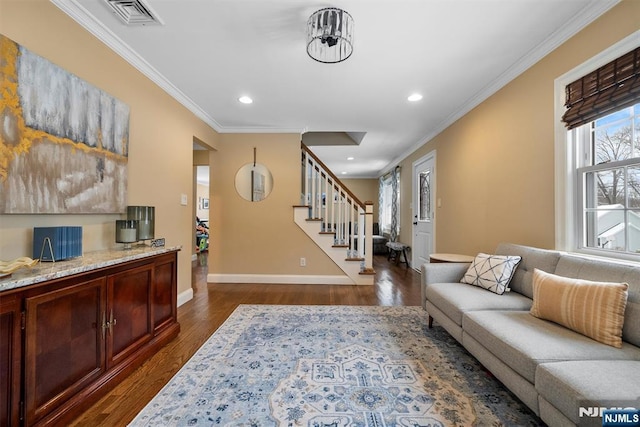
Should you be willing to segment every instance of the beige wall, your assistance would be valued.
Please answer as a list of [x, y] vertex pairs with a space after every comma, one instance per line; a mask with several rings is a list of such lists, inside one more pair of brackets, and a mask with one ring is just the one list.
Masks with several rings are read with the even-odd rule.
[[341, 179], [341, 181], [362, 203], [369, 201], [373, 202], [373, 216], [374, 222], [378, 222], [379, 179]]
[[[178, 291], [183, 292], [191, 288], [191, 250], [193, 230], [193, 137], [214, 148], [218, 146], [218, 135], [212, 129], [73, 21], [47, 0], [16, 1], [0, 0], [0, 33], [128, 104], [130, 108], [130, 145], [128, 169], [128, 203], [132, 205], [151, 205], [156, 207], [156, 237], [166, 237], [167, 246], [181, 245], [185, 249], [179, 253], [178, 276]], [[0, 215], [0, 259], [5, 260], [32, 254], [32, 227], [37, 226], [66, 225], [83, 225], [83, 248], [85, 252], [116, 246], [114, 239], [114, 222], [120, 215]], [[188, 194], [189, 206], [180, 206], [180, 194]]]
[[[215, 152], [212, 168], [211, 192], [213, 196], [211, 203], [209, 273], [221, 274], [310, 275], [340, 275], [344, 274], [306, 235], [293, 221], [293, 206], [300, 204], [301, 184], [300, 153], [300, 136], [296, 134], [268, 134], [264, 135], [248, 134], [221, 134], [220, 151]], [[242, 166], [253, 161], [253, 147], [257, 147], [257, 162], [267, 166], [273, 177], [273, 191], [264, 201], [251, 202], [239, 197], [234, 185], [235, 174]], [[299, 267], [301, 256], [306, 258], [306, 267]]]
[[207, 149], [202, 150], [198, 149], [200, 150], [193, 150], [193, 165], [196, 166], [208, 166], [210, 161], [209, 158], [209, 151], [211, 150], [205, 150]]
[[442, 202], [442, 207], [437, 208], [436, 252], [455, 252], [473, 255], [480, 251], [493, 251], [498, 243], [504, 241], [550, 248], [555, 245], [554, 218], [554, 80], [635, 31], [639, 29], [640, 1], [628, 0], [622, 2], [473, 110], [401, 162], [401, 241], [411, 243], [411, 166], [414, 161], [432, 150], [437, 149], [437, 196]]

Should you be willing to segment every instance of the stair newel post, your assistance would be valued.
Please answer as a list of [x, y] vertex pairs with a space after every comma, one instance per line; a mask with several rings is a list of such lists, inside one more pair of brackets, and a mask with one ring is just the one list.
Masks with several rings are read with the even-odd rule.
[[365, 249], [366, 217], [366, 212], [362, 207], [358, 206], [357, 209], [358, 223], [357, 244], [358, 250], [357, 256], [364, 259]]
[[372, 240], [373, 232], [373, 201], [365, 201], [365, 220], [364, 222], [366, 230], [365, 229], [364, 244], [364, 251], [365, 265], [364, 272], [373, 272], [373, 238]]

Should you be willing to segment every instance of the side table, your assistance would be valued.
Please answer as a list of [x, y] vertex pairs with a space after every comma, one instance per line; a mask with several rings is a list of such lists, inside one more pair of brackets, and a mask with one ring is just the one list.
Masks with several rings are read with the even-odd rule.
[[459, 254], [443, 253], [434, 253], [430, 255], [430, 263], [447, 263], [454, 262], [458, 263], [460, 262], [465, 263], [469, 263], [473, 261], [475, 257], [464, 255]]

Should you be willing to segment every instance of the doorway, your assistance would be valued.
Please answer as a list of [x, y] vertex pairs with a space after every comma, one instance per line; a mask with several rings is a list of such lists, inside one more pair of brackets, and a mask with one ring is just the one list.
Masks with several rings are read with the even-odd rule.
[[429, 255], [434, 252], [435, 246], [435, 211], [434, 207], [436, 184], [436, 154], [435, 150], [413, 163], [412, 168], [413, 175], [412, 186], [413, 227], [412, 248], [412, 266], [418, 270], [422, 264], [429, 262]]
[[195, 230], [196, 244], [196, 252], [200, 254], [208, 251], [209, 243], [210, 194], [209, 177], [209, 166], [196, 166], [196, 214], [195, 220], [196, 224]]
[[208, 252], [210, 241], [209, 237], [210, 235], [211, 220], [210, 177], [211, 173], [210, 168], [210, 156], [211, 150], [204, 144], [194, 138], [193, 149], [193, 198], [192, 239], [192, 260], [197, 260], [200, 265], [207, 265]]

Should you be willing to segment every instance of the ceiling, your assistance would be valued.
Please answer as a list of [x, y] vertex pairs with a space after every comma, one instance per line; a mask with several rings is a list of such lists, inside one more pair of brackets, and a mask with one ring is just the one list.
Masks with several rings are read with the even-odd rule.
[[[220, 133], [264, 132], [314, 132], [345, 133], [350, 144], [332, 145], [317, 140], [312, 150], [337, 174], [346, 173], [345, 177], [377, 177], [444, 129], [614, 5], [618, 0], [338, 0], [332, 3], [304, 0], [143, 0], [164, 23], [126, 26], [102, 0], [50, 0]], [[329, 5], [349, 11], [355, 22], [353, 55], [345, 61], [334, 65], [315, 62], [306, 53], [306, 21], [313, 12]], [[422, 101], [410, 102], [406, 98], [413, 93], [423, 94]], [[243, 95], [250, 96], [254, 102], [248, 106], [237, 101]]]

